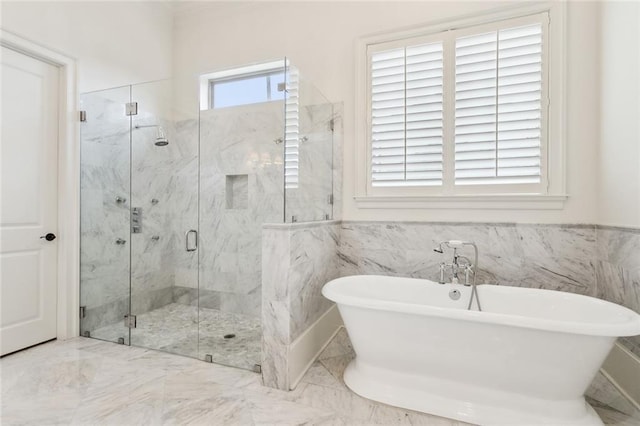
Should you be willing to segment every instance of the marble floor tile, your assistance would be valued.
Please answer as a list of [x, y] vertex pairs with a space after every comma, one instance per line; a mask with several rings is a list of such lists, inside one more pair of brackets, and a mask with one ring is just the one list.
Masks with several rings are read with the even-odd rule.
[[[202, 359], [207, 355], [212, 355], [213, 361], [220, 364], [253, 370], [254, 366], [261, 363], [261, 349], [262, 333], [260, 319], [240, 314], [223, 312], [218, 310], [173, 303], [137, 316], [137, 328], [131, 330], [131, 346], [155, 349], [175, 354]], [[102, 340], [114, 342], [123, 337], [128, 341], [124, 333], [128, 331], [121, 321], [92, 331], [91, 337]], [[232, 338], [224, 338], [230, 334], [236, 335]]]
[[[314, 363], [295, 390], [287, 392], [261, 386], [260, 376], [250, 371], [218, 365], [156, 351], [82, 338], [47, 343], [0, 359], [0, 379], [2, 383], [0, 422], [3, 426], [24, 425], [107, 425], [112, 426], [147, 425], [324, 425], [328, 426], [401, 425], [460, 426], [465, 423], [382, 404], [357, 396], [344, 385], [342, 374], [347, 364], [354, 356], [346, 335], [339, 333], [320, 359]], [[595, 380], [591, 392], [595, 399], [588, 399], [606, 424], [621, 426], [640, 425], [640, 414], [621, 402], [603, 375]]]

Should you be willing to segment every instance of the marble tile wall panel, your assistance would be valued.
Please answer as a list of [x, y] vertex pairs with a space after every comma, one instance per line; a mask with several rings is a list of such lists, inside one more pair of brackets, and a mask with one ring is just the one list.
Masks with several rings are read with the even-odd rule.
[[[582, 294], [595, 295], [594, 257], [596, 249], [595, 230], [592, 226], [497, 224], [382, 222], [342, 222], [339, 255], [342, 275], [366, 274], [396, 275], [437, 280], [439, 275], [438, 264], [444, 261], [450, 262], [451, 253], [439, 254], [432, 250], [441, 241], [454, 239], [474, 241], [478, 245], [480, 271], [477, 279], [481, 282], [568, 291]], [[473, 251], [465, 248], [460, 252], [472, 259]]]
[[[260, 317], [262, 300], [261, 290], [262, 224], [268, 222], [282, 222], [284, 213], [284, 185], [282, 144], [277, 144], [275, 140], [283, 136], [283, 102], [265, 103], [202, 111], [200, 118], [200, 177], [200, 281], [201, 290], [215, 292], [221, 311], [239, 313]], [[242, 176], [247, 176], [247, 202], [244, 209], [227, 205], [227, 176]]]
[[[640, 313], [640, 229], [634, 228], [621, 228], [601, 226], [597, 226], [596, 232], [598, 245], [596, 261], [597, 289], [597, 297], [622, 305]], [[640, 336], [621, 339], [622, 343], [640, 357]]]
[[290, 379], [288, 375], [288, 346], [314, 323], [323, 314], [331, 307], [332, 303], [322, 297], [321, 292], [322, 286], [330, 280], [339, 276], [337, 253], [340, 229], [339, 221], [323, 222], [283, 225], [266, 225], [263, 231], [263, 272], [262, 276], [263, 296], [262, 310], [263, 336], [263, 379], [266, 386], [289, 390]]
[[294, 341], [334, 304], [322, 296], [321, 292], [322, 288], [327, 282], [340, 276], [339, 265], [337, 253], [339, 243], [340, 227], [336, 222], [326, 222], [318, 224], [291, 229], [290, 243], [291, 259], [288, 281], [289, 313], [290, 317], [289, 326], [290, 341]]
[[[106, 325], [119, 320], [128, 312], [130, 294], [132, 313], [138, 314], [172, 303], [171, 288], [176, 280], [176, 267], [190, 268], [189, 282], [182, 285], [197, 286], [197, 268], [192, 261], [198, 256], [184, 251], [184, 230], [197, 227], [197, 132], [194, 139], [187, 139], [193, 132], [185, 132], [159, 113], [161, 109], [148, 95], [140, 94], [138, 116], [126, 117], [123, 104], [130, 100], [129, 87], [81, 96], [83, 107], [87, 112], [87, 121], [82, 124], [81, 201], [82, 240], [81, 249], [81, 297], [88, 314], [100, 314], [102, 318], [87, 318], [82, 328]], [[142, 228], [140, 233], [130, 233], [130, 207], [142, 208]], [[170, 141], [169, 146], [159, 147], [154, 144], [157, 132], [155, 127], [135, 127], [139, 126], [161, 125]], [[116, 238], [127, 240], [125, 245], [115, 245]], [[126, 202], [116, 203], [116, 196], [126, 198]]]

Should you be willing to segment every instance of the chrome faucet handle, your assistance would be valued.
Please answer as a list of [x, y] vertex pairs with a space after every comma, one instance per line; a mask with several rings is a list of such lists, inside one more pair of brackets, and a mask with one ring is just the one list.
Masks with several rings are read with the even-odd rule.
[[465, 286], [469, 286], [471, 285], [470, 280], [470, 274], [474, 274], [475, 276], [475, 272], [472, 264], [469, 263], [464, 266], [465, 276], [465, 280], [464, 284]]
[[442, 262], [439, 266], [439, 272], [440, 276], [439, 280], [439, 284], [444, 284], [445, 282], [445, 268], [447, 267], [446, 263]]

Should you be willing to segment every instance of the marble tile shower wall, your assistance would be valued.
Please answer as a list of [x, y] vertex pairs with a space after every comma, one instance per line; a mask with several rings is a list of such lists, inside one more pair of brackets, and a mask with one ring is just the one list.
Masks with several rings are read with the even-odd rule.
[[[142, 209], [142, 232], [131, 234], [131, 290], [132, 313], [141, 314], [173, 302], [176, 285], [197, 285], [197, 252], [186, 252], [185, 247], [185, 231], [191, 229], [197, 229], [198, 169], [197, 154], [199, 141], [170, 121], [146, 110], [144, 102], [139, 102], [139, 113], [132, 121], [131, 152], [132, 170], [131, 193], [131, 206]], [[169, 146], [158, 146], [154, 144], [157, 128], [136, 128], [135, 125], [149, 125], [160, 124], [168, 135]], [[177, 274], [188, 268], [189, 274]]]
[[[597, 238], [597, 254], [595, 264], [597, 280], [597, 297], [620, 304], [640, 313], [640, 229], [597, 226], [596, 232]], [[640, 357], [640, 336], [622, 339], [623, 344], [633, 352]]]
[[284, 185], [282, 144], [275, 143], [283, 134], [284, 112], [282, 102], [271, 102], [205, 111], [201, 111], [200, 122], [200, 238], [200, 284], [201, 306], [219, 309], [225, 312], [241, 313], [256, 317], [260, 317], [262, 300], [261, 285], [261, 240], [263, 223], [282, 223], [284, 215]]
[[127, 101], [128, 97], [119, 102], [97, 95], [87, 95], [82, 98], [82, 106], [87, 114], [87, 121], [81, 125], [81, 247], [80, 255], [81, 297], [80, 305], [85, 307], [85, 317], [81, 324], [83, 333], [119, 320], [128, 312], [129, 280], [129, 247], [114, 244], [117, 238], [128, 239], [129, 206], [114, 202], [117, 195], [128, 199], [130, 170], [129, 153], [129, 119], [124, 116], [122, 104]]
[[[190, 213], [181, 209], [197, 196], [197, 147], [183, 142], [170, 121], [158, 117], [142, 105], [138, 114], [132, 121], [124, 113], [124, 100], [109, 99], [101, 94], [83, 95], [83, 107], [87, 112], [87, 121], [82, 124], [81, 195], [81, 305], [86, 307], [82, 328], [83, 332], [120, 321], [129, 310], [129, 302], [133, 314], [140, 314], [172, 302], [176, 266], [186, 262], [183, 244], [182, 230], [186, 227], [182, 222], [197, 223], [197, 209]], [[142, 231], [130, 234], [129, 207], [142, 208]], [[136, 129], [135, 125], [150, 125], [161, 124], [171, 143], [164, 147], [154, 146], [156, 129], [152, 127]], [[115, 244], [118, 238], [125, 240], [125, 244]], [[116, 196], [126, 200], [116, 203]]]

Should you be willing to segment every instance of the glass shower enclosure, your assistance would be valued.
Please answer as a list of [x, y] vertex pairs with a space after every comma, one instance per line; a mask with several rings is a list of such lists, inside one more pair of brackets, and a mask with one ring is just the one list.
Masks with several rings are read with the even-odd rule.
[[284, 59], [272, 80], [283, 93], [265, 101], [242, 85], [224, 87], [227, 102], [213, 102], [213, 83], [199, 112], [176, 111], [175, 89], [171, 80], [125, 86], [81, 95], [84, 120], [81, 124], [81, 335], [123, 344], [160, 350], [236, 367], [258, 370], [261, 362], [261, 236], [263, 223], [327, 220], [333, 217], [332, 192], [333, 106]]

